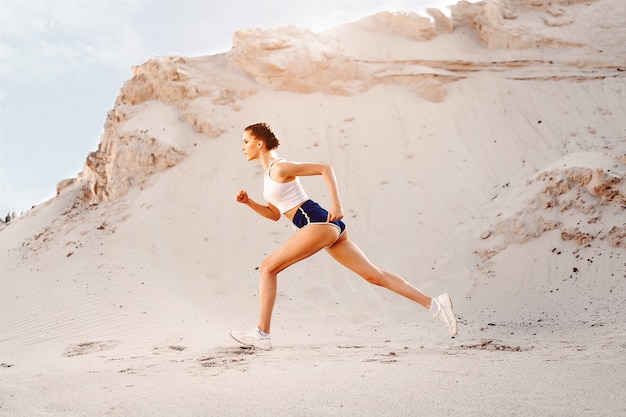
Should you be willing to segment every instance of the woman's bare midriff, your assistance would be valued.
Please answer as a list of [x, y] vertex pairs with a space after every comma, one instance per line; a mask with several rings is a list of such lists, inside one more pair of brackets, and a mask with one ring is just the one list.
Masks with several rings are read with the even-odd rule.
[[304, 202], [291, 209], [282, 214], [285, 216], [291, 221], [293, 221], [294, 216], [296, 212], [304, 203]]

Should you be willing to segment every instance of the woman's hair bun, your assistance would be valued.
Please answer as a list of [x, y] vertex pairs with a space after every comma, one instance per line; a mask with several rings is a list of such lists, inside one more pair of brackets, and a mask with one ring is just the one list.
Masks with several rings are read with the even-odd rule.
[[275, 149], [280, 145], [280, 141], [275, 135], [270, 126], [266, 123], [258, 123], [247, 126], [244, 130], [249, 132], [256, 138], [263, 141], [265, 144], [266, 149], [270, 150]]

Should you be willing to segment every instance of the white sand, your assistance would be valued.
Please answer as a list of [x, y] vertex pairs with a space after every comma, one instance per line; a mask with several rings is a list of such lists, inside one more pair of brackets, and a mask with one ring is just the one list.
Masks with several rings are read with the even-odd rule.
[[[287, 416], [508, 415], [626, 415], [626, 333], [624, 305], [626, 285], [626, 57], [626, 13], [622, 0], [575, 2], [512, 0], [454, 8], [454, 32], [445, 33], [446, 21], [425, 29], [416, 16], [380, 15], [318, 34], [291, 28], [239, 32], [227, 54], [195, 58], [165, 57], [138, 66], [108, 117], [101, 144], [75, 180], [65, 182], [59, 195], [0, 229], [0, 416], [283, 415]], [[257, 121], [268, 121], [282, 139], [281, 155], [290, 159], [332, 162], [337, 174], [350, 235], [379, 266], [401, 274], [428, 294], [451, 293], [460, 322], [458, 338], [449, 339], [445, 327], [413, 304], [361, 280], [321, 253], [281, 273], [270, 352], [242, 350], [228, 337], [228, 330], [256, 325], [258, 264], [293, 232], [287, 221], [268, 222], [233, 200], [236, 189], [244, 188], [261, 201], [261, 168], [246, 162], [240, 151], [241, 129]], [[303, 178], [308, 193], [323, 204], [329, 201], [321, 179]]]

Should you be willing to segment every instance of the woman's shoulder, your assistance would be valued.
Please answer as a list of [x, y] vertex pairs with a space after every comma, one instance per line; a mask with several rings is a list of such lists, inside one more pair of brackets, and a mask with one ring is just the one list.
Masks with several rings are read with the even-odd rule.
[[270, 164], [271, 172], [273, 177], [293, 177], [292, 171], [294, 166], [298, 164], [297, 162], [288, 160], [284, 158], [279, 158], [275, 160]]
[[305, 176], [320, 175], [328, 171], [329, 166], [332, 169], [330, 165], [322, 163], [304, 162], [285, 160], [277, 163], [272, 170], [272, 175], [276, 174], [281, 176], [285, 180], [300, 176]]

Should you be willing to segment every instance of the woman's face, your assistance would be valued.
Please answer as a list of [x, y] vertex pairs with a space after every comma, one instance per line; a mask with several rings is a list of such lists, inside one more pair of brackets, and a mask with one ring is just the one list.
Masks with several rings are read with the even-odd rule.
[[248, 161], [252, 160], [257, 159], [260, 153], [263, 146], [263, 142], [259, 140], [255, 137], [248, 131], [243, 131], [243, 141], [241, 149], [246, 156]]

